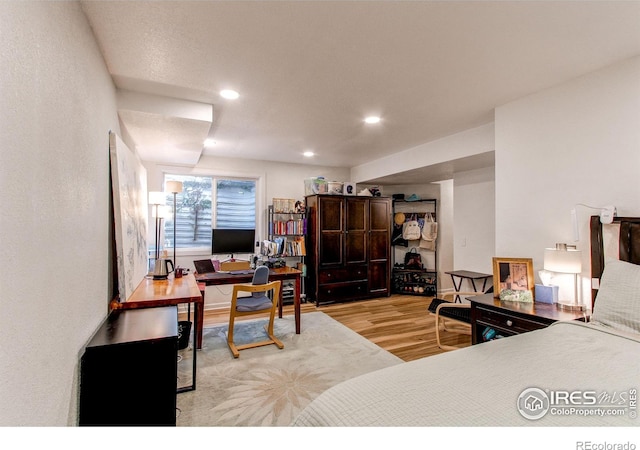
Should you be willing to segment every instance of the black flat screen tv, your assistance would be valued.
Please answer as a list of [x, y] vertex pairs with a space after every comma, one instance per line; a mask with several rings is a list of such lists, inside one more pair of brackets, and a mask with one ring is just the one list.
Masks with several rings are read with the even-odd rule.
[[226, 254], [249, 253], [255, 253], [255, 229], [212, 229], [212, 254]]

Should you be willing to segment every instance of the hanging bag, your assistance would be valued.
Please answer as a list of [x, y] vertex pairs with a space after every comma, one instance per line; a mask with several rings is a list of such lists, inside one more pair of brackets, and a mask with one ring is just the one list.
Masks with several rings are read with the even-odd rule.
[[403, 229], [402, 236], [405, 240], [409, 241], [414, 240], [419, 240], [421, 235], [421, 230], [418, 221], [413, 216], [410, 220], [406, 221], [403, 225]]
[[436, 251], [437, 229], [438, 225], [435, 221], [431, 213], [427, 213], [425, 220], [425, 223], [422, 229], [421, 234], [419, 248], [431, 251]]
[[422, 269], [423, 267], [420, 254], [414, 246], [409, 252], [405, 253], [405, 263], [404, 265], [405, 269]]

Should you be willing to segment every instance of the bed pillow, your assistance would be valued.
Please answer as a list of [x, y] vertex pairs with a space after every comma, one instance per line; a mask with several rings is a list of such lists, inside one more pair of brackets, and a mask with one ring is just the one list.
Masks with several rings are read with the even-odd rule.
[[603, 325], [626, 332], [640, 333], [640, 266], [618, 260], [608, 260], [602, 275], [600, 285], [595, 301], [591, 321], [595, 323]]

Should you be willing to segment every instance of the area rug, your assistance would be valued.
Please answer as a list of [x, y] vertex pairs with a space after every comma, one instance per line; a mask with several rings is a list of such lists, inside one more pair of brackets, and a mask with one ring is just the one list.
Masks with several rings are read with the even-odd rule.
[[[321, 312], [304, 313], [301, 318], [301, 334], [296, 335], [294, 316], [286, 316], [275, 321], [274, 333], [286, 346], [281, 350], [274, 345], [242, 350], [238, 359], [234, 359], [226, 343], [227, 325], [204, 329], [202, 349], [197, 354], [196, 390], [177, 394], [177, 426], [287, 426], [307, 404], [328, 388], [356, 376], [393, 365], [403, 363], [401, 359], [383, 349]], [[235, 335], [236, 343], [264, 337], [266, 320], [236, 322]], [[182, 359], [179, 365], [179, 378], [191, 379], [191, 353], [194, 349], [190, 347], [181, 351]]]

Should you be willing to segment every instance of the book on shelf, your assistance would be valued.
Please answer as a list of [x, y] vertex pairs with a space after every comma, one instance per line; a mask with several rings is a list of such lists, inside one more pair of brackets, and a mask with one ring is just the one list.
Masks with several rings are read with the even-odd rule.
[[269, 240], [264, 240], [261, 244], [261, 254], [265, 256], [306, 256], [306, 249], [304, 236], [287, 237], [285, 236], [279, 236]]
[[306, 219], [291, 219], [286, 221], [282, 220], [278, 220], [274, 221], [269, 224], [269, 231], [271, 235], [301, 235], [306, 234]]

